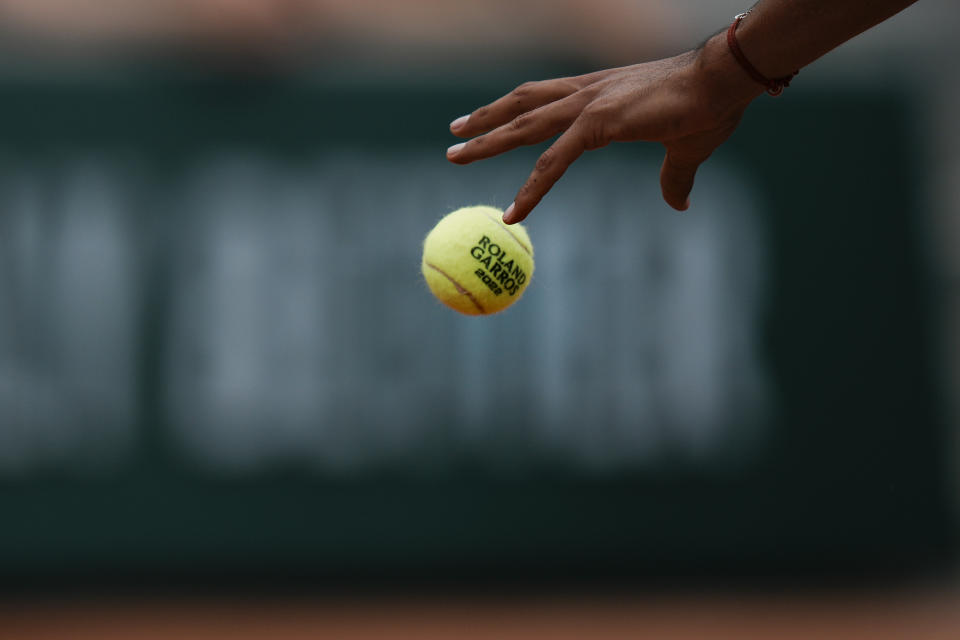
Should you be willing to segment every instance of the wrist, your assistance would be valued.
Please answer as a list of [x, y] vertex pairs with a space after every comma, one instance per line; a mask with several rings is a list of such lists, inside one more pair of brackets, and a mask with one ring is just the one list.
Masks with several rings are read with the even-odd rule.
[[759, 84], [749, 77], [734, 57], [727, 45], [725, 31], [710, 38], [697, 52], [694, 67], [699, 82], [707, 92], [711, 106], [721, 117], [734, 112], [742, 112], [751, 101], [764, 93], [765, 87]]

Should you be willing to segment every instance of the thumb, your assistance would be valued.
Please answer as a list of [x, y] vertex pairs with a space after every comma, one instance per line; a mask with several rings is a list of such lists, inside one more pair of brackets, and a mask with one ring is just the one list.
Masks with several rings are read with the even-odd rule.
[[679, 211], [685, 211], [689, 206], [689, 195], [693, 187], [695, 175], [702, 160], [691, 161], [686, 159], [681, 161], [667, 149], [660, 173], [660, 181], [663, 197], [667, 204]]

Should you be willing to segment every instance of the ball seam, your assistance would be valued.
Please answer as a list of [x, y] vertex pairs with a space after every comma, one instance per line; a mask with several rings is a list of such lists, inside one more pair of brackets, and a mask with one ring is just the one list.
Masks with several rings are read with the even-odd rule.
[[465, 295], [474, 304], [481, 314], [485, 314], [486, 313], [484, 308], [474, 296], [451, 276], [438, 267], [431, 263], [427, 262], [423, 264], [436, 271], [449, 280], [460, 294]]

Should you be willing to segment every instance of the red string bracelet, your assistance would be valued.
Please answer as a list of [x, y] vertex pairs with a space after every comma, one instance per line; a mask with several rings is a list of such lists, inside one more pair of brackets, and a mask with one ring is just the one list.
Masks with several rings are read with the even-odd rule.
[[780, 95], [785, 87], [788, 87], [793, 77], [797, 75], [800, 71], [796, 71], [789, 75], [784, 77], [772, 79], [767, 78], [754, 67], [747, 59], [743, 53], [736, 39], [735, 33], [739, 24], [750, 11], [737, 15], [727, 31], [726, 37], [728, 46], [736, 59], [745, 71], [750, 75], [752, 79], [766, 87], [766, 92], [770, 95], [775, 97]]

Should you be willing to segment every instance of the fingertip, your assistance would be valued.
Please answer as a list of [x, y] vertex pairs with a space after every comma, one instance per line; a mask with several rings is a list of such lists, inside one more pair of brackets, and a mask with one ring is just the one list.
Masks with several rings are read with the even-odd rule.
[[469, 119], [470, 115], [461, 116], [452, 121], [449, 126], [451, 131], [455, 133], [464, 127]]
[[447, 158], [453, 160], [457, 155], [464, 147], [466, 143], [459, 143], [449, 147], [446, 152]]
[[679, 204], [677, 200], [673, 200], [665, 197], [664, 200], [670, 207], [677, 211], [681, 212], [686, 211], [689, 207], [689, 199], [685, 200], [683, 203]]
[[516, 222], [515, 218], [514, 220], [515, 203], [511, 203], [504, 212], [502, 216], [502, 219], [505, 224], [512, 224]]
[[532, 208], [527, 208], [522, 205], [520, 207], [516, 206], [516, 202], [511, 204], [504, 213], [503, 222], [508, 225], [511, 225], [519, 223], [525, 220], [528, 216]]
[[681, 196], [674, 191], [663, 187], [662, 192], [662, 197], [664, 202], [671, 208], [677, 211], [686, 211], [689, 207], [690, 202], [689, 197]]

